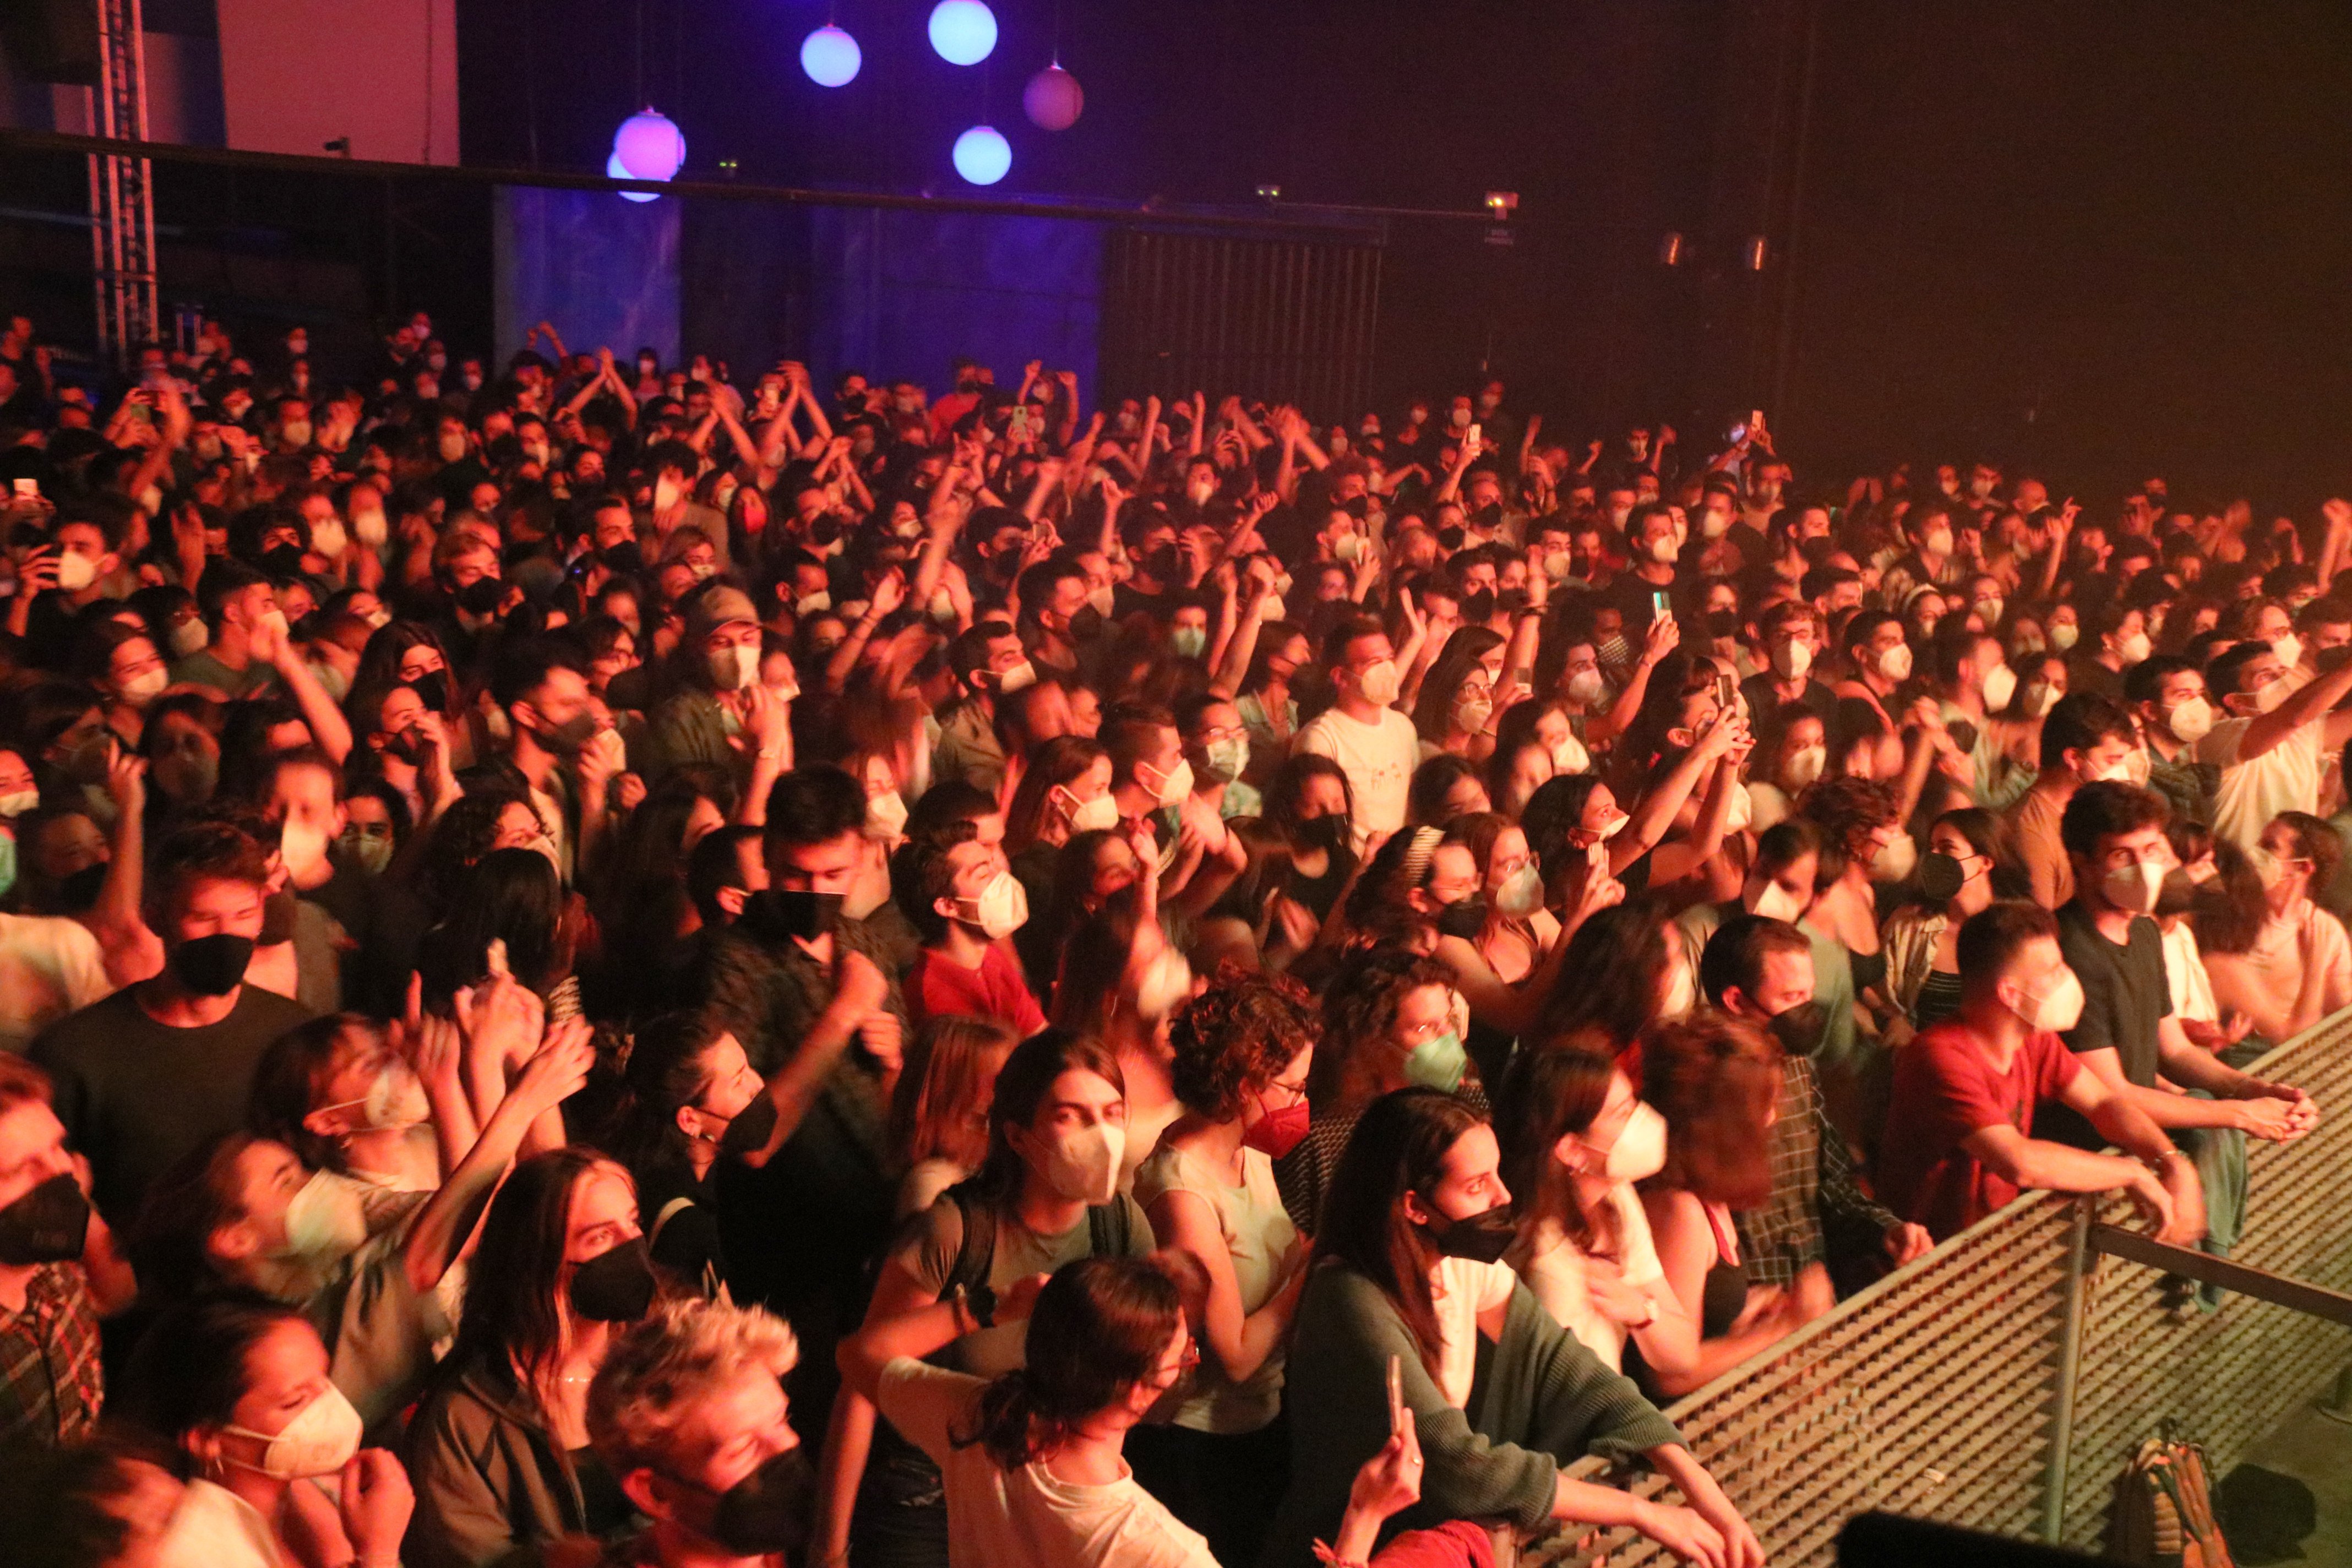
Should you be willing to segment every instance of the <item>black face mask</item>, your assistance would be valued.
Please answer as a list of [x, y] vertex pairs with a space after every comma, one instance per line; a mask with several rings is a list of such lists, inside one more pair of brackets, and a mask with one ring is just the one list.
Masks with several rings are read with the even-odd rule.
[[435, 671], [404, 683], [418, 697], [427, 711], [446, 716], [449, 700], [446, 674], [441, 671]]
[[773, 1456], [723, 1493], [673, 1476], [678, 1484], [716, 1499], [716, 1508], [707, 1530], [709, 1536], [727, 1550], [741, 1556], [782, 1553], [789, 1563], [803, 1561], [814, 1506], [815, 1478], [803, 1447], [797, 1445]]
[[746, 900], [740, 922], [754, 937], [776, 942], [791, 937], [808, 942], [833, 929], [842, 900], [842, 895], [770, 889], [752, 894]]
[[170, 953], [169, 963], [173, 975], [190, 991], [199, 995], [221, 996], [238, 987], [257, 945], [254, 938], [228, 933], [216, 933], [185, 942]]
[[270, 549], [260, 557], [260, 565], [273, 576], [283, 578], [296, 577], [300, 574], [304, 553], [299, 544], [285, 543]]
[[59, 883], [58, 896], [60, 908], [67, 913], [75, 914], [85, 912], [93, 908], [102, 889], [110, 867], [110, 862], [99, 861], [71, 873]]
[[533, 733], [539, 743], [558, 756], [568, 758], [577, 756], [596, 732], [597, 721], [593, 712], [583, 711], [561, 725], [548, 726], [542, 724], [534, 728]]
[[0, 1264], [16, 1267], [67, 1261], [81, 1257], [91, 1211], [73, 1174], [62, 1173], [41, 1183], [0, 1211]]
[[1474, 896], [1444, 906], [1438, 914], [1436, 924], [1441, 934], [1466, 940], [1475, 936], [1486, 922], [1487, 910], [1484, 897]]
[[1350, 837], [1350, 820], [1346, 815], [1333, 814], [1306, 821], [1298, 825], [1295, 834], [1298, 841], [1305, 847], [1334, 852], [1346, 846]]
[[1489, 1264], [1499, 1261], [1516, 1237], [1516, 1225], [1508, 1205], [1502, 1204], [1466, 1219], [1449, 1219], [1440, 1215], [1423, 1226], [1441, 1255]]
[[598, 1257], [576, 1267], [571, 1282], [570, 1298], [572, 1308], [582, 1318], [604, 1322], [631, 1322], [642, 1318], [652, 1303], [656, 1287], [647, 1244], [642, 1235], [620, 1244]]
[[1088, 643], [1100, 639], [1104, 629], [1104, 617], [1091, 604], [1080, 609], [1069, 617], [1068, 637], [1073, 642]]
[[641, 548], [635, 540], [621, 542], [601, 552], [601, 563], [612, 573], [623, 574], [635, 574], [643, 569], [644, 563]]
[[457, 591], [454, 596], [457, 608], [478, 616], [495, 615], [504, 601], [507, 591], [507, 584], [501, 578], [483, 577]]
[[723, 1159], [741, 1159], [764, 1148], [779, 1119], [779, 1113], [774, 1100], [769, 1094], [761, 1092], [730, 1121], [719, 1144], [719, 1156]]
[[1828, 1015], [1825, 1006], [1816, 999], [1786, 1010], [1772, 1018], [1767, 1026], [1785, 1052], [1791, 1056], [1811, 1057], [1820, 1048], [1827, 1026]]
[[289, 889], [268, 895], [264, 900], [262, 930], [254, 945], [275, 946], [290, 941], [294, 934], [298, 910], [298, 896]]
[[1482, 589], [1466, 595], [1461, 602], [1461, 610], [1465, 621], [1474, 625], [1490, 620], [1495, 613], [1496, 595], [1492, 590]]
[[1957, 896], [1966, 880], [1966, 873], [1958, 858], [1943, 852], [1931, 852], [1920, 860], [1917, 875], [1922, 894], [1932, 902], [1944, 903]]
[[2167, 873], [2160, 889], [2155, 913], [2159, 916], [2171, 917], [2188, 913], [2194, 905], [2198, 888], [2183, 869], [2176, 868]]

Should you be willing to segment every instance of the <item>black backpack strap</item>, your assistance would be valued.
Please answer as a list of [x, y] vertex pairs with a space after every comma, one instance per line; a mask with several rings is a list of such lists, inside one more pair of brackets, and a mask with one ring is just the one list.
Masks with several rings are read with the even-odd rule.
[[1121, 1197], [1115, 1195], [1108, 1204], [1088, 1206], [1087, 1213], [1090, 1254], [1096, 1257], [1124, 1257], [1129, 1253], [1132, 1229], [1132, 1221], [1129, 1205]]
[[962, 1220], [962, 1234], [957, 1256], [941, 1294], [943, 1298], [961, 1289], [971, 1292], [987, 1288], [992, 1269], [996, 1235], [996, 1216], [992, 1205], [976, 1194], [967, 1192], [964, 1183], [950, 1189], [947, 1195], [955, 1202]]

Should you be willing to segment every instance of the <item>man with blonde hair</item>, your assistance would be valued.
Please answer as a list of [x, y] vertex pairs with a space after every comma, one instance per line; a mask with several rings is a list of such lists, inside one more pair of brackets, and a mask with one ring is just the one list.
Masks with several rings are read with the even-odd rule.
[[696, 1299], [663, 1303], [614, 1342], [589, 1392], [585, 1420], [591, 1442], [631, 1502], [652, 1522], [638, 1535], [604, 1554], [606, 1565], [669, 1568], [780, 1553], [790, 1563], [800, 1563], [814, 1504], [813, 1469], [790, 1423], [782, 1379], [800, 1359], [796, 1339], [786, 1322], [763, 1310]]

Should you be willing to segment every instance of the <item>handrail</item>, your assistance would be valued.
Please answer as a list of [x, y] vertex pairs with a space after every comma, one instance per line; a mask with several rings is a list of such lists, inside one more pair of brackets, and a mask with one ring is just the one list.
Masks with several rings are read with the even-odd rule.
[[2164, 1243], [2144, 1235], [2103, 1223], [2091, 1226], [2088, 1242], [2094, 1250], [2352, 1327], [2352, 1296], [2197, 1250]]

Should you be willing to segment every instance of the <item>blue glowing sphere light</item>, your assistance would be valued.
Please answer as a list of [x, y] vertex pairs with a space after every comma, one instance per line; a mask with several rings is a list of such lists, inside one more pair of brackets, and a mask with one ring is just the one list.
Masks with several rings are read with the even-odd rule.
[[[636, 178], [621, 163], [620, 154], [616, 152], [609, 155], [604, 171], [606, 177], [613, 179], [630, 179]], [[623, 191], [618, 193], [625, 200], [640, 204], [659, 200], [658, 195], [650, 192]]]
[[855, 37], [837, 26], [829, 24], [808, 34], [801, 47], [800, 60], [805, 73], [816, 85], [835, 89], [847, 84], [858, 75], [863, 57]]
[[998, 26], [992, 10], [982, 0], [940, 0], [929, 15], [928, 28], [929, 40], [936, 52], [948, 62], [961, 66], [975, 65], [989, 58], [998, 40]]
[[1002, 180], [1010, 170], [1012, 156], [1009, 144], [1002, 134], [986, 124], [967, 129], [955, 142], [952, 155], [955, 167], [961, 177], [974, 185], [992, 185]]

